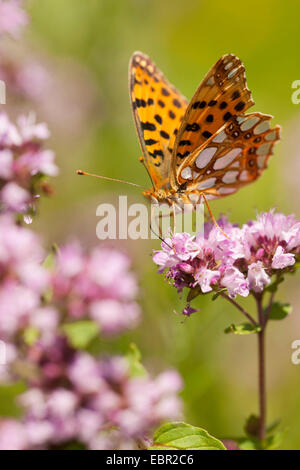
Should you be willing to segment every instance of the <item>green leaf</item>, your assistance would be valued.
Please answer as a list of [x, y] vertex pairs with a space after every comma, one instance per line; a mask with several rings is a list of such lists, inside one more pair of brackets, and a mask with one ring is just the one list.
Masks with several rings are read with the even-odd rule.
[[127, 359], [129, 364], [131, 377], [143, 376], [147, 374], [147, 373], [141, 362], [141, 354], [137, 346], [133, 343], [131, 343], [129, 347], [129, 350], [126, 356]]
[[222, 293], [222, 292], [226, 291], [226, 288], [222, 289], [216, 292], [212, 297], [212, 301], [215, 301]]
[[[252, 415], [247, 420], [246, 428], [246, 432], [249, 434], [248, 437], [234, 438], [241, 450], [273, 450], [278, 448], [282, 442], [284, 436], [284, 432], [280, 431], [269, 436], [269, 432], [275, 428], [278, 424], [278, 420], [267, 428], [267, 436], [265, 440], [261, 442], [256, 435], [251, 436], [249, 431], [253, 431], [259, 433], [257, 428], [258, 422], [255, 420], [259, 420], [256, 416]], [[247, 426], [248, 423], [252, 423], [254, 427], [253, 429], [249, 429], [249, 425]]]
[[292, 313], [292, 307], [289, 303], [284, 303], [274, 302], [271, 308], [271, 313], [270, 311], [269, 319], [276, 320], [281, 320], [285, 318]]
[[[56, 256], [55, 256], [58, 250], [57, 246], [54, 244], [52, 247], [51, 251], [45, 259], [43, 263], [43, 267], [48, 270], [51, 271], [54, 269], [56, 261]], [[47, 304], [51, 302], [53, 294], [53, 290], [50, 286], [43, 295], [43, 302]]]
[[277, 278], [270, 284], [265, 288], [265, 291], [272, 292], [272, 293], [277, 291], [279, 284], [283, 282], [284, 280], [284, 278], [282, 277], [278, 278], [277, 280]]
[[292, 264], [292, 268], [296, 269], [300, 268], [300, 261], [297, 261], [293, 266]]
[[252, 438], [248, 437], [250, 438], [240, 438], [236, 439], [236, 441], [238, 445], [241, 450], [259, 450], [261, 449], [261, 445], [258, 439], [256, 438]]
[[49, 287], [44, 293], [42, 297], [43, 299], [43, 303], [45, 304], [49, 304], [52, 300], [53, 295], [53, 291], [52, 287]]
[[248, 418], [244, 427], [246, 434], [252, 437], [258, 437], [259, 429], [259, 419], [256, 415], [252, 414], [251, 414]]
[[243, 324], [236, 325], [232, 324], [223, 331], [227, 334], [232, 333], [240, 335], [244, 335], [253, 333], [257, 333], [261, 331], [261, 327], [258, 325], [254, 325], [250, 323], [241, 323]]
[[268, 426], [266, 432], [267, 430], [267, 434], [269, 434], [277, 428], [281, 422], [281, 419], [277, 419]]
[[18, 402], [18, 396], [26, 391], [26, 387], [25, 382], [19, 380], [18, 382], [14, 382], [9, 384], [0, 384], [0, 414], [1, 418], [8, 417], [13, 417], [17, 418], [21, 417], [24, 411], [21, 407]]
[[24, 330], [23, 337], [25, 342], [28, 346], [32, 346], [36, 342], [39, 337], [39, 330], [36, 328], [32, 327], [28, 327]]
[[226, 449], [222, 442], [210, 435], [206, 430], [182, 422], [166, 423], [155, 432], [153, 445], [147, 449], [150, 450], [161, 450], [165, 449], [186, 450], [190, 449], [197, 450], [226, 450]]
[[49, 270], [52, 270], [55, 266], [56, 254], [58, 250], [57, 246], [55, 245], [53, 245], [51, 251], [45, 259], [42, 266]]
[[85, 349], [92, 340], [98, 335], [100, 330], [99, 325], [92, 321], [88, 320], [78, 321], [73, 323], [63, 324], [62, 328], [66, 335], [71, 345], [76, 349]]
[[276, 433], [266, 438], [266, 439], [263, 445], [263, 449], [266, 450], [273, 450], [278, 449], [282, 442], [284, 434], [282, 431], [280, 431]]
[[188, 294], [187, 297], [187, 301], [190, 302], [194, 299], [201, 294], [203, 293], [198, 285], [197, 287], [193, 288], [190, 289]]
[[[253, 414], [251, 414], [248, 418], [244, 427], [246, 434], [252, 438], [254, 438], [252, 437], [258, 438], [259, 434], [259, 417]], [[281, 421], [280, 419], [277, 419], [269, 425], [266, 429], [266, 434], [269, 436], [279, 425]]]

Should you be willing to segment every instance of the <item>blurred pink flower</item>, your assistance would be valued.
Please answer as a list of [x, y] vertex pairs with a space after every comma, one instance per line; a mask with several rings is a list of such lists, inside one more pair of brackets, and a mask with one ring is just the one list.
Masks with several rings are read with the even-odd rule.
[[25, 413], [22, 421], [26, 439], [26, 448], [48, 448], [54, 445], [65, 445], [68, 441], [73, 440], [80, 442], [90, 449], [105, 449], [109, 444], [105, 436], [113, 441], [111, 433], [115, 428], [118, 438], [117, 448], [136, 448], [136, 441], [144, 438], [145, 434], [167, 419], [178, 419], [181, 414], [181, 402], [177, 395], [182, 387], [181, 377], [174, 371], [167, 371], [152, 379], [147, 375], [139, 377], [131, 377], [129, 365], [126, 359], [122, 357], [112, 357], [105, 359], [95, 359], [85, 352], [77, 352], [75, 357], [71, 359], [69, 368], [65, 368], [65, 379], [54, 388], [31, 388], [20, 396], [19, 403], [24, 409]]
[[37, 448], [43, 445], [54, 437], [54, 430], [52, 424], [47, 420], [42, 420], [38, 421], [32, 420], [28, 420], [24, 426], [24, 429], [26, 433], [28, 445], [27, 449], [28, 448], [32, 447]]
[[1, 150], [0, 153], [0, 178], [6, 180], [11, 179], [13, 175], [13, 155], [12, 151], [8, 150]]
[[20, 36], [28, 22], [29, 21], [28, 16], [23, 9], [21, 0], [0, 0], [0, 34], [7, 33], [15, 37], [16, 38]]
[[109, 335], [116, 334], [123, 330], [130, 328], [134, 328], [137, 324], [139, 319], [140, 310], [136, 303], [122, 303], [112, 299], [105, 300], [99, 300], [90, 304], [89, 311], [92, 319], [101, 325], [102, 331]]
[[26, 427], [18, 421], [11, 419], [5, 419], [0, 422], [0, 450], [26, 450], [28, 443], [27, 438]]
[[68, 369], [68, 375], [74, 386], [80, 393], [96, 393], [101, 391], [104, 387], [104, 382], [99, 373], [99, 368], [97, 362], [93, 357], [86, 353], [76, 354], [74, 361], [70, 365]]
[[57, 329], [59, 328], [59, 313], [56, 309], [51, 306], [45, 306], [37, 309], [32, 312], [30, 316], [30, 326], [37, 329], [39, 332], [40, 338], [43, 344], [50, 344], [57, 333]]
[[[20, 378], [26, 381], [27, 391], [19, 396], [18, 403], [22, 408], [23, 416], [20, 422], [5, 419], [0, 425], [0, 448], [25, 449], [48, 449], [65, 446], [74, 441], [89, 449], [104, 449], [114, 446], [121, 449], [137, 449], [137, 442], [165, 420], [179, 418], [181, 414], [181, 401], [177, 396], [182, 387], [181, 377], [174, 371], [167, 371], [152, 379], [146, 372], [141, 376], [132, 375], [131, 364], [125, 356], [94, 357], [86, 351], [76, 350], [65, 331], [66, 324], [74, 322], [74, 311], [100, 324], [100, 334], [111, 335], [135, 327], [140, 314], [139, 308], [134, 299], [137, 292], [136, 279], [130, 271], [130, 259], [118, 250], [99, 246], [87, 255], [77, 242], [64, 246], [53, 255], [52, 267], [49, 271], [41, 265], [45, 255], [38, 237], [29, 229], [16, 224], [12, 215], [1, 215], [0, 221], [0, 335], [11, 345], [5, 368], [0, 370], [0, 381]], [[74, 302], [79, 303], [75, 309]]]
[[39, 306], [40, 302], [39, 294], [29, 288], [14, 282], [6, 282], [1, 284], [0, 291], [0, 334], [3, 339], [11, 338], [19, 329], [23, 329], [28, 325], [31, 312]]
[[1, 191], [0, 196], [2, 203], [6, 209], [10, 211], [17, 212], [25, 212], [29, 202], [31, 198], [30, 193], [24, 189], [14, 182], [10, 182], [5, 185]]
[[72, 391], [61, 388], [58, 388], [52, 392], [47, 402], [47, 412], [54, 417], [65, 419], [73, 415], [78, 404], [78, 399], [75, 393], [72, 392]]
[[130, 270], [130, 262], [128, 257], [119, 251], [102, 247], [95, 248], [89, 255], [85, 254], [77, 242], [61, 247], [57, 257], [57, 266], [53, 274], [53, 283], [54, 301], [59, 305], [63, 304], [71, 319], [87, 317], [92, 319], [100, 325], [102, 333], [108, 335], [118, 334], [125, 330], [135, 328], [140, 316], [140, 310], [134, 299], [137, 293], [137, 282]]
[[31, 316], [41, 305], [41, 296], [50, 285], [50, 277], [48, 272], [41, 264], [45, 256], [38, 236], [30, 230], [21, 226], [16, 224], [12, 216], [3, 214], [0, 218], [0, 329], [1, 336], [8, 339], [20, 329], [24, 328], [31, 322]]
[[17, 122], [17, 126], [11, 123], [6, 114], [0, 113], [0, 142], [1, 146], [0, 159], [1, 168], [0, 173], [0, 212], [17, 212], [26, 214], [26, 212], [34, 210], [40, 191], [49, 193], [49, 188], [43, 183], [41, 183], [41, 176], [56, 176], [58, 172], [53, 151], [42, 149], [42, 142], [49, 137], [49, 131], [45, 123], [36, 123], [35, 115], [32, 113], [27, 116], [20, 116]]
[[23, 143], [29, 142], [35, 139], [42, 140], [48, 139], [50, 135], [49, 129], [45, 123], [36, 123], [36, 117], [34, 112], [28, 113], [30, 114], [20, 116], [17, 121], [18, 127]]

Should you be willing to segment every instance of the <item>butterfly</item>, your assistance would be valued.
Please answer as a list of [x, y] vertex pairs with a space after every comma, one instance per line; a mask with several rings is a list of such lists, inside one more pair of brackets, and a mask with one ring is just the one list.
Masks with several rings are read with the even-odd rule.
[[153, 187], [142, 194], [154, 203], [167, 203], [176, 210], [181, 210], [185, 204], [192, 205], [194, 209], [199, 202], [223, 197], [234, 193], [244, 186], [255, 181], [267, 167], [274, 145], [280, 138], [280, 126], [270, 127], [271, 116], [257, 112], [245, 114], [245, 111], [255, 104], [247, 86], [244, 66], [239, 58], [232, 54], [223, 55], [211, 69], [201, 83], [190, 102], [173, 86], [168, 82], [162, 73], [148, 56], [140, 52], [135, 52], [130, 60], [129, 69], [129, 87], [131, 103], [136, 128], [143, 155], [140, 159], [148, 171]]

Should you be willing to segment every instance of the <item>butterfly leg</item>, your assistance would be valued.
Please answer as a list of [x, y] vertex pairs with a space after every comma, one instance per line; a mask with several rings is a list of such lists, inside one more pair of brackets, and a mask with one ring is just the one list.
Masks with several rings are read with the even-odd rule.
[[211, 218], [213, 222], [216, 226], [227, 239], [231, 239], [230, 238], [223, 230], [219, 225], [216, 220], [212, 212], [208, 203], [208, 201], [204, 193], [201, 193], [202, 198], [203, 196], [204, 201], [209, 213]]
[[[175, 209], [176, 209], [175, 203], [172, 203], [171, 208], [172, 208], [171, 212], [165, 213], [166, 214], [160, 213], [154, 217], [154, 208], [152, 204], [151, 205], [151, 221], [154, 220], [155, 222], [155, 226], [158, 227], [159, 231], [159, 236], [161, 237], [163, 236], [161, 223], [164, 218], [168, 217], [173, 218], [174, 222], [173, 223], [173, 229], [174, 235], [176, 232], [176, 213]], [[153, 233], [154, 233], [152, 226], [152, 224], [150, 221], [150, 228]]]
[[[176, 233], [176, 208], [175, 203], [172, 203], [172, 208], [171, 213], [165, 214], [160, 214], [155, 218], [158, 219], [159, 219], [159, 230], [160, 236], [159, 238], [163, 241], [165, 241], [161, 238], [162, 236], [162, 230], [161, 225], [160, 223], [163, 218], [168, 217], [173, 218], [173, 237]], [[176, 254], [176, 250], [173, 241], [172, 243], [172, 247], [174, 251], [175, 255]]]
[[[154, 235], [158, 237], [161, 241], [164, 241], [162, 237], [162, 229], [161, 231], [160, 220], [157, 225], [157, 220], [159, 220], [161, 218], [161, 214], [157, 215], [159, 216], [154, 217], [154, 206], [155, 205], [151, 204], [151, 208], [150, 223], [150, 229]], [[155, 220], [155, 224], [156, 228], [158, 225], [159, 234], [157, 234], [154, 230], [152, 226], [152, 220]]]
[[[173, 217], [173, 238], [176, 234], [176, 209], [174, 201], [172, 204], [172, 208], [171, 217]], [[174, 251], [175, 254], [178, 254], [176, 253], [176, 249], [174, 243], [174, 242], [172, 242], [172, 247]]]
[[176, 210], [175, 203], [172, 203], [172, 210], [171, 217], [173, 217], [173, 230], [175, 236], [176, 233]]
[[[152, 226], [152, 222], [154, 211], [154, 209], [152, 205], [151, 206], [151, 216], [150, 225], [150, 229], [154, 234], [155, 235], [165, 244], [171, 249], [173, 248], [175, 252], [176, 254], [176, 252], [173, 246], [171, 247], [162, 237], [162, 233], [160, 225], [160, 221], [159, 224], [159, 234], [157, 234], [154, 230]], [[156, 221], [158, 219], [161, 219], [167, 215], [159, 214], [160, 215], [156, 217]]]

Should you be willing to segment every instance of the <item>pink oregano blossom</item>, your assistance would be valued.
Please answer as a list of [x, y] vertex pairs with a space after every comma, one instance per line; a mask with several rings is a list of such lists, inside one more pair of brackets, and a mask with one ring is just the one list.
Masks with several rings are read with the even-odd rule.
[[162, 242], [162, 250], [154, 253], [153, 260], [159, 267], [159, 273], [166, 271], [166, 277], [171, 280], [175, 287], [180, 291], [185, 287], [192, 289], [199, 288], [203, 294], [213, 291], [226, 290], [229, 297], [233, 298], [239, 295], [245, 297], [252, 291], [256, 293], [262, 292], [270, 283], [273, 275], [279, 276], [283, 272], [292, 270], [300, 251], [300, 223], [293, 215], [287, 216], [272, 210], [268, 212], [259, 214], [256, 219], [245, 224], [241, 228], [231, 224], [224, 216], [219, 220], [219, 224], [223, 229], [230, 239], [226, 238], [218, 228], [210, 223], [205, 224], [204, 233], [192, 238], [188, 233], [176, 234]]
[[48, 287], [50, 280], [50, 274], [42, 265], [45, 255], [39, 238], [35, 233], [28, 229], [16, 224], [12, 215], [1, 215], [0, 220], [0, 331], [0, 338], [5, 340], [9, 339], [28, 324], [30, 316], [34, 315], [35, 310], [42, 306], [42, 296]]
[[36, 119], [33, 113], [18, 118], [16, 125], [11, 122], [5, 113], [0, 113], [0, 212], [6, 212], [26, 214], [32, 214], [35, 209], [36, 203], [41, 193], [51, 193], [51, 188], [44, 180], [45, 176], [56, 176], [59, 170], [55, 164], [55, 158], [54, 153], [50, 150], [43, 148], [43, 141], [47, 139], [50, 134], [47, 126], [43, 123], [36, 123]]
[[24, 3], [20, 0], [0, 0], [0, 35], [5, 34], [9, 34], [17, 39], [21, 34], [28, 23], [29, 19], [27, 13], [24, 11], [22, 3]]
[[[140, 318], [140, 309], [135, 299], [138, 291], [137, 280], [130, 270], [131, 264], [129, 257], [118, 250], [101, 246], [96, 247], [89, 253], [84, 252], [79, 243], [74, 242], [61, 247], [53, 257], [53, 262], [50, 270], [44, 266], [46, 255], [38, 236], [26, 227], [16, 224], [11, 214], [0, 215], [0, 338], [10, 340], [19, 331], [31, 326], [36, 327], [42, 336], [51, 338], [51, 332], [55, 331], [60, 311], [66, 322], [70, 323], [81, 319], [91, 320], [98, 324], [103, 335], [111, 336], [136, 327]], [[44, 299], [47, 292], [51, 292], [51, 305], [46, 305]]]
[[[82, 320], [97, 323], [100, 337], [119, 334], [136, 326], [140, 316], [140, 310], [136, 302], [137, 282], [130, 269], [131, 263], [129, 257], [120, 251], [100, 245], [88, 253], [76, 242], [65, 245], [51, 254], [45, 264], [45, 253], [36, 234], [27, 228], [17, 224], [13, 216], [9, 214], [0, 216], [0, 339], [5, 340], [7, 352], [6, 365], [0, 365], [0, 384], [20, 379], [26, 382], [27, 390], [18, 400], [23, 412], [22, 420], [4, 419], [0, 422], [0, 449], [45, 449], [62, 448], [73, 442], [88, 449], [137, 449], [137, 443], [143, 441], [158, 425], [167, 420], [181, 418], [181, 401], [177, 395], [183, 386], [177, 371], [168, 370], [153, 378], [141, 366], [138, 374], [132, 372], [130, 359], [124, 356], [104, 356], [95, 357], [86, 351], [76, 349], [66, 332], [65, 328]], [[28, 332], [33, 332], [34, 336], [28, 340]]]
[[[128, 362], [124, 357], [118, 356], [97, 360], [87, 353], [74, 351], [68, 358], [64, 352], [65, 366], [61, 373], [61, 381], [53, 382], [54, 387], [31, 386], [18, 400], [24, 411], [24, 416], [21, 422], [5, 419], [0, 425], [0, 449], [10, 448], [15, 449], [48, 449], [62, 447], [69, 442], [77, 442], [89, 449], [137, 449], [136, 442], [144, 439], [148, 431], [167, 419], [179, 419], [181, 412], [181, 402], [177, 395], [182, 387], [181, 379], [177, 372], [170, 370], [164, 372], [153, 378], [146, 374], [138, 377], [131, 376]], [[51, 353], [55, 354], [54, 347]]]
[[73, 242], [61, 248], [57, 254], [56, 263], [52, 276], [53, 296], [53, 302], [67, 313], [70, 320], [89, 318], [96, 322], [100, 327], [103, 334], [114, 335], [137, 326], [140, 316], [140, 310], [135, 300], [137, 293], [137, 282], [135, 277], [130, 271], [130, 260], [126, 254], [112, 248], [98, 247], [93, 249], [89, 255], [83, 251], [79, 243]]

